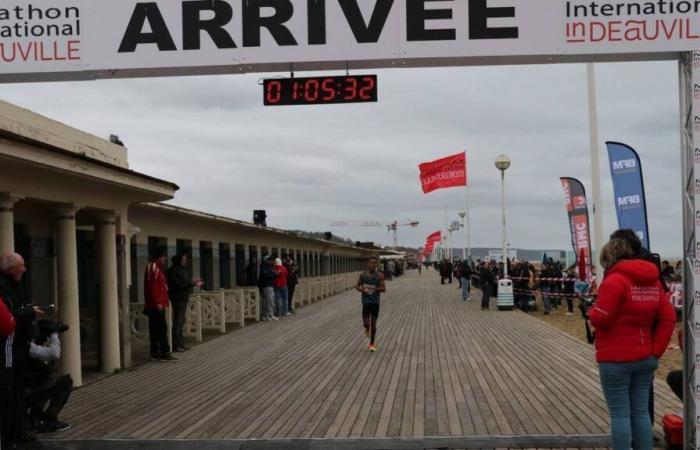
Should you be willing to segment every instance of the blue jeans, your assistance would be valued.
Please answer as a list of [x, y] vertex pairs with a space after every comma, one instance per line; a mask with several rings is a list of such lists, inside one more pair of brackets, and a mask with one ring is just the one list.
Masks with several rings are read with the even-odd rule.
[[634, 440], [635, 450], [653, 450], [653, 440], [651, 423], [649, 415], [649, 394], [655, 371], [658, 367], [658, 360], [653, 357], [644, 360], [625, 363], [599, 363], [601, 384], [611, 417], [611, 431], [614, 450], [629, 450]]
[[462, 292], [462, 296], [463, 300], [465, 300], [469, 298], [470, 294], [470, 280], [464, 277], [460, 278]]
[[275, 294], [277, 315], [282, 316], [288, 313], [288, 287], [282, 288], [275, 288]]

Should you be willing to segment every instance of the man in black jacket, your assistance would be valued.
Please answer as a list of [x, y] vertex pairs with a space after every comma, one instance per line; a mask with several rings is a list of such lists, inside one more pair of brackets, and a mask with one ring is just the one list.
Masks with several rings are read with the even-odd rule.
[[246, 276], [246, 286], [258, 286], [258, 271], [259, 273], [257, 257], [252, 255], [248, 264], [245, 268]]
[[284, 265], [288, 272], [287, 282], [288, 294], [288, 311], [295, 315], [295, 311], [294, 296], [295, 290], [298, 283], [298, 269], [291, 256], [287, 255], [284, 260]]
[[21, 286], [21, 281], [26, 269], [24, 259], [18, 254], [9, 252], [0, 255], [0, 296], [15, 318], [17, 324], [14, 333], [5, 338], [0, 338], [0, 415], [2, 422], [2, 441], [7, 442], [27, 442], [36, 441], [35, 437], [27, 432], [25, 426], [26, 399], [25, 382], [26, 373], [29, 357], [30, 344], [35, 335], [34, 320], [44, 314], [40, 308], [27, 305]]
[[189, 349], [184, 344], [183, 330], [185, 322], [190, 291], [192, 287], [196, 286], [200, 287], [204, 284], [200, 278], [190, 280], [186, 267], [188, 262], [188, 255], [185, 253], [177, 253], [171, 260], [171, 266], [166, 273], [168, 288], [168, 293], [173, 310], [173, 321], [172, 328], [173, 352], [181, 352]]

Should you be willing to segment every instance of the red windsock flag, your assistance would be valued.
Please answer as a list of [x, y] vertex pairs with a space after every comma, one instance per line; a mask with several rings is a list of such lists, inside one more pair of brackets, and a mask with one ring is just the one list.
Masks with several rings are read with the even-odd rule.
[[429, 162], [419, 164], [420, 176], [423, 192], [426, 194], [438, 189], [467, 185], [466, 153], [462, 152], [448, 157]]
[[441, 235], [441, 231], [437, 231], [433, 233], [426, 238], [426, 243], [432, 243], [441, 241], [442, 237]]

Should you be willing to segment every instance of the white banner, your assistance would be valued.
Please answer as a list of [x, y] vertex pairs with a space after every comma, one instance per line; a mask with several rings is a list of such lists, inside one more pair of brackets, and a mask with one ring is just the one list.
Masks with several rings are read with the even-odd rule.
[[34, 79], [65, 79], [270, 71], [349, 68], [530, 63], [568, 61], [675, 58], [677, 52], [697, 49], [700, 38], [700, 3], [692, 0], [356, 0], [60, 0], [4, 0], [0, 5], [0, 80], [19, 81]]

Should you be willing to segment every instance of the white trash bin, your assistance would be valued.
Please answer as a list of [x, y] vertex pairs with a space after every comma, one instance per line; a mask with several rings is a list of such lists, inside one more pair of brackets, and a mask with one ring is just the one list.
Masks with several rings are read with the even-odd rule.
[[498, 310], [505, 311], [509, 311], [514, 309], [514, 298], [512, 280], [508, 279], [502, 279], [498, 282], [497, 305]]

